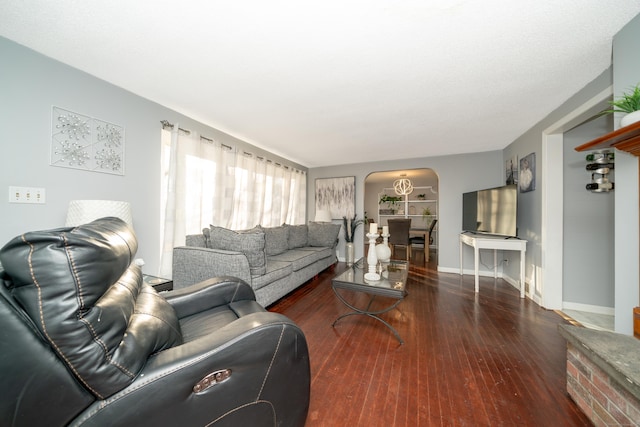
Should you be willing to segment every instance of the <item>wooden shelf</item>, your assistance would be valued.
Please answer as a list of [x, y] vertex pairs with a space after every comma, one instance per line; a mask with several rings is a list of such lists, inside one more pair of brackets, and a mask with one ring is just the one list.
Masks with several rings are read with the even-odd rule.
[[608, 148], [615, 148], [619, 150], [627, 152], [640, 158], [640, 122], [637, 122], [609, 133], [579, 146], [574, 149], [579, 152], [586, 151], [590, 151]]

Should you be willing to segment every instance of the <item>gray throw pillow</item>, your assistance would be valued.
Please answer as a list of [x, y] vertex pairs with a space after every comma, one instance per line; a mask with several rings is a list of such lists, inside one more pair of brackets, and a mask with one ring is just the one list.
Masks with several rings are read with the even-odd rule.
[[308, 229], [307, 225], [287, 225], [288, 229], [288, 248], [293, 249], [306, 246], [308, 245]]
[[288, 244], [288, 228], [284, 226], [280, 226], [276, 227], [260, 227], [263, 231], [265, 235], [265, 251], [267, 256], [277, 255], [283, 253], [289, 249]]
[[241, 252], [247, 257], [250, 269], [250, 274], [253, 276], [265, 275], [266, 271], [265, 240], [265, 234], [259, 227], [244, 231], [234, 231], [222, 227], [210, 226], [210, 244], [212, 249], [217, 249]]
[[335, 247], [341, 226], [342, 225], [330, 223], [308, 222], [308, 245], [318, 247]]

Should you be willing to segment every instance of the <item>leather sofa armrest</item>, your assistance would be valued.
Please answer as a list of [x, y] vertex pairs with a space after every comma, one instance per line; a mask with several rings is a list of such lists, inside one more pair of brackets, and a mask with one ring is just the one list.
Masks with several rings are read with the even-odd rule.
[[247, 257], [241, 252], [195, 247], [180, 246], [173, 249], [173, 270], [172, 277], [174, 289], [178, 289], [198, 283], [211, 278], [226, 276], [236, 277], [250, 284], [251, 280], [249, 263]]
[[255, 295], [251, 287], [243, 281], [235, 277], [216, 277], [185, 288], [162, 294], [175, 310], [178, 318], [182, 318], [194, 314], [216, 307], [243, 300], [250, 300], [255, 301]]
[[[308, 349], [303, 333], [292, 321], [276, 313], [261, 312], [245, 316], [215, 332], [179, 346], [165, 350], [152, 357], [130, 386], [108, 398], [92, 405], [71, 424], [84, 426], [121, 425], [151, 426], [164, 425], [216, 425], [216, 419], [226, 425], [256, 425], [256, 419], [271, 419], [269, 424], [303, 426], [307, 414], [310, 379]], [[200, 392], [194, 391], [194, 386], [208, 375], [223, 370], [230, 370], [229, 379]]]

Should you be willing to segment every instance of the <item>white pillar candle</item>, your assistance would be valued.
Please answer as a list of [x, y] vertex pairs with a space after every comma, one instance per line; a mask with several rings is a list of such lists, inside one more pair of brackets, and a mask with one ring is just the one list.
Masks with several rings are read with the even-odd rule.
[[370, 229], [369, 233], [372, 234], [377, 234], [378, 227], [376, 223], [371, 223], [370, 225]]
[[382, 234], [384, 235], [389, 234], [389, 227], [387, 226], [383, 226], [383, 232]]

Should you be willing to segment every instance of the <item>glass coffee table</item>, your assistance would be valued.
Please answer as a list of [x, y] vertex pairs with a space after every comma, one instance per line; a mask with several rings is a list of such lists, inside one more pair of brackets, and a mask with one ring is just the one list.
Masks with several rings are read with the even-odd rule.
[[[404, 298], [407, 294], [405, 290], [408, 272], [408, 262], [392, 260], [382, 265], [383, 271], [380, 280], [376, 281], [365, 280], [364, 276], [368, 267], [365, 259], [361, 259], [350, 268], [333, 279], [332, 286], [334, 292], [340, 301], [352, 311], [338, 317], [333, 323], [334, 328], [339, 320], [352, 315], [364, 315], [376, 319], [388, 327], [402, 345], [404, 343], [399, 334], [389, 323], [378, 316], [395, 308]], [[366, 308], [359, 308], [347, 301], [339, 290], [346, 290], [365, 293], [371, 296]], [[372, 303], [377, 296], [387, 297], [396, 300], [384, 308], [376, 310], [371, 310]]]

